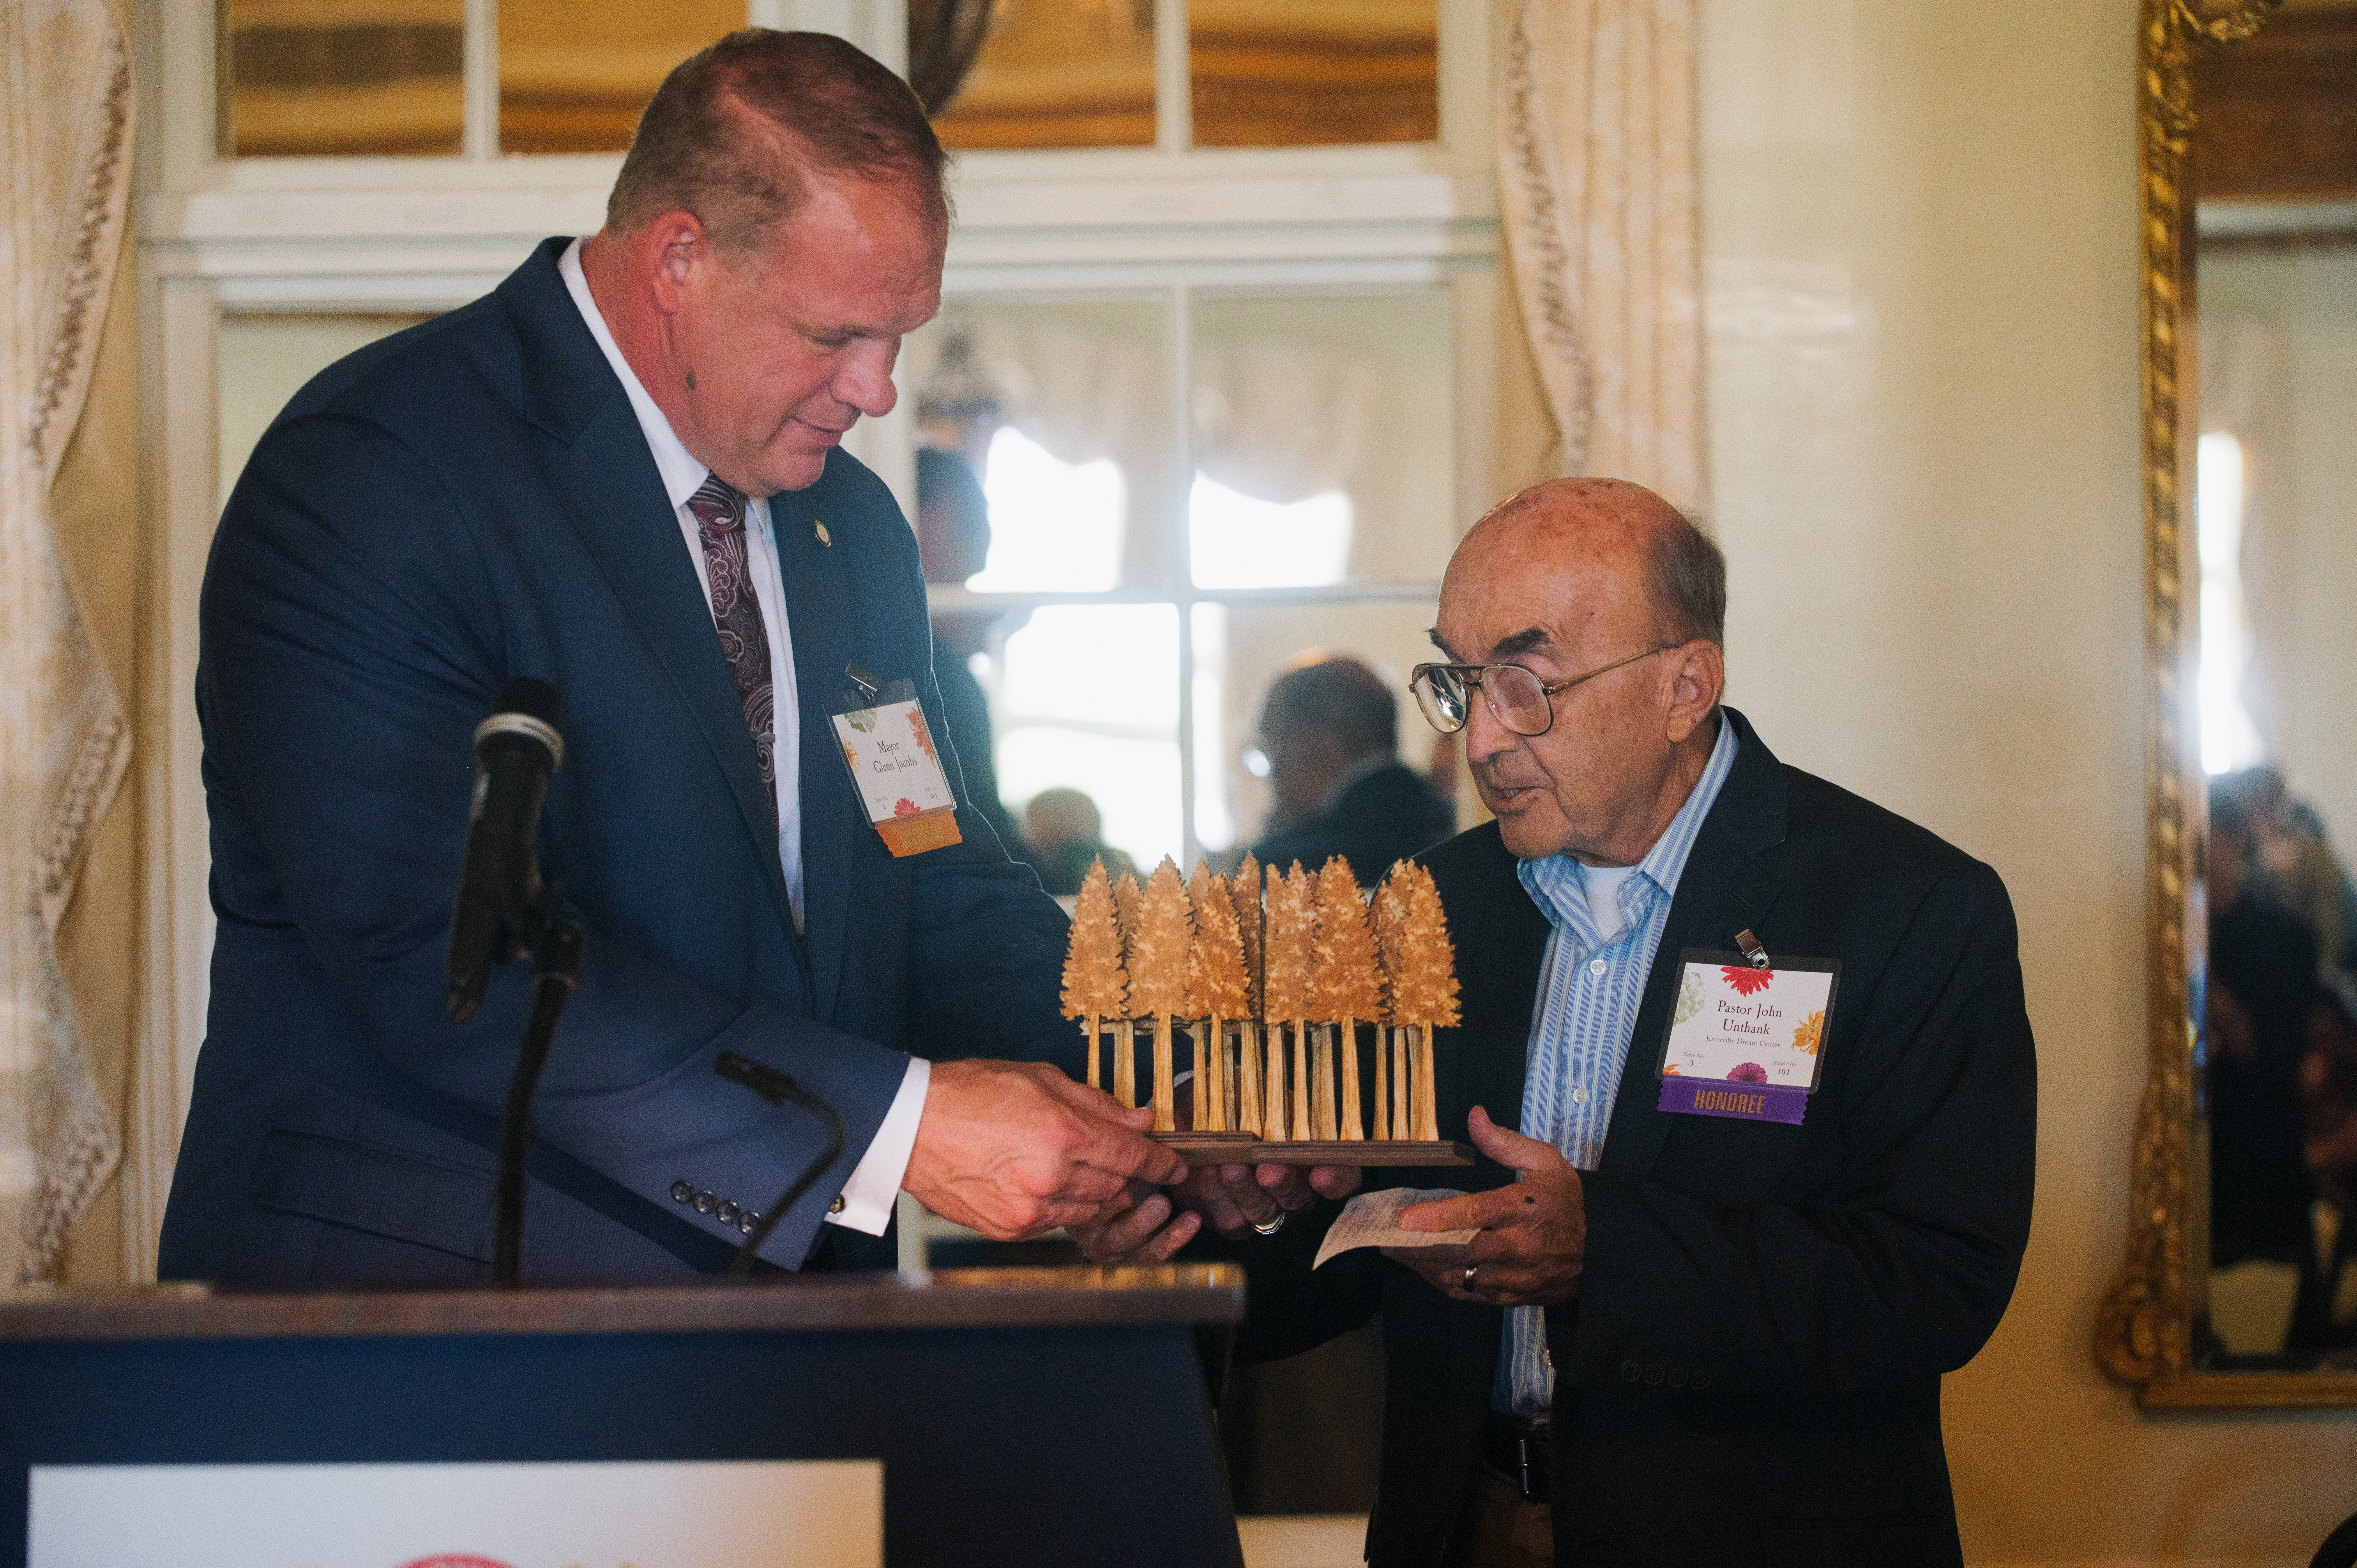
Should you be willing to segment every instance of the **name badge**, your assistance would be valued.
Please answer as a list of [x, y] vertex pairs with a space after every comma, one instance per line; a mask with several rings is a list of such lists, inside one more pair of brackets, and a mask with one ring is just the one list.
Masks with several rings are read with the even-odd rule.
[[869, 819], [895, 857], [917, 854], [963, 842], [955, 819], [955, 802], [912, 683], [905, 680], [878, 683], [854, 671], [860, 690], [846, 693], [831, 715], [836, 738]]
[[1752, 940], [1743, 953], [1689, 949], [1680, 953], [1683, 973], [1661, 1068], [1660, 1111], [1796, 1124], [1803, 1120], [1808, 1096], [1818, 1081], [1826, 1026], [1840, 967], [1837, 960], [1779, 958], [1772, 960]]

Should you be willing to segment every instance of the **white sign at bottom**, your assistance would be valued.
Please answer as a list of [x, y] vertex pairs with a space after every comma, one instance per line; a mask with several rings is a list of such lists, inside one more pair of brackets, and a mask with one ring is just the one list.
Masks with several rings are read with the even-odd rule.
[[882, 1568], [883, 1465], [877, 1460], [754, 1462], [35, 1466], [30, 1473], [27, 1568]]

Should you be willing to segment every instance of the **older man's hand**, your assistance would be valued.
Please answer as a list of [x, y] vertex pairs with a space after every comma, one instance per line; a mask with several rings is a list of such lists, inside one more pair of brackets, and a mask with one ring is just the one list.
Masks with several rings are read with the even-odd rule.
[[1416, 1272], [1437, 1289], [1457, 1299], [1506, 1306], [1554, 1304], [1578, 1294], [1584, 1267], [1587, 1230], [1581, 1174], [1552, 1145], [1496, 1126], [1478, 1106], [1469, 1121], [1475, 1145], [1497, 1162], [1523, 1174], [1521, 1180], [1491, 1190], [1411, 1207], [1398, 1219], [1404, 1230], [1427, 1231], [1479, 1229], [1480, 1233], [1463, 1249], [1385, 1249], [1385, 1254]]
[[1345, 1197], [1359, 1188], [1362, 1174], [1355, 1167], [1320, 1166], [1307, 1170], [1294, 1166], [1231, 1165], [1198, 1166], [1167, 1194], [1134, 1187], [1135, 1208], [1070, 1230], [1089, 1261], [1107, 1266], [1165, 1262], [1199, 1233], [1205, 1219], [1232, 1238], [1254, 1229], [1267, 1233], [1289, 1213], [1308, 1208], [1318, 1197]]
[[967, 1060], [934, 1064], [903, 1187], [933, 1212], [998, 1240], [1028, 1239], [1060, 1226], [1093, 1227], [1133, 1208], [1132, 1181], [1158, 1185], [1178, 1182], [1187, 1175], [1183, 1159], [1145, 1135], [1153, 1117], [1149, 1109], [1126, 1111], [1103, 1091], [1077, 1084], [1052, 1067], [1039, 1063]]

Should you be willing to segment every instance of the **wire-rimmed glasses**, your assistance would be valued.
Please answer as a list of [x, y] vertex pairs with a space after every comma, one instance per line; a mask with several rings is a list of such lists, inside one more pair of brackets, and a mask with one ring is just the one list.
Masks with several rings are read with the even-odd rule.
[[1409, 682], [1425, 718], [1440, 733], [1454, 733], [1464, 728], [1469, 716], [1469, 688], [1480, 688], [1494, 717], [1509, 731], [1526, 737], [1543, 735], [1550, 728], [1554, 718], [1553, 697], [1608, 672], [1684, 644], [1670, 643], [1645, 650], [1590, 671], [1550, 683], [1524, 666], [1510, 663], [1480, 664], [1431, 663], [1416, 665]]

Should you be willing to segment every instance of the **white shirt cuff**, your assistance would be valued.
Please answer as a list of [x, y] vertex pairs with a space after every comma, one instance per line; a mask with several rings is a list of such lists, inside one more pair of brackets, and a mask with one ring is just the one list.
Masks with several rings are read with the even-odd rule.
[[825, 1216], [827, 1222], [875, 1236], [883, 1235], [892, 1219], [899, 1187], [912, 1152], [930, 1080], [930, 1062], [912, 1056], [898, 1092], [874, 1139], [840, 1194], [841, 1208]]

